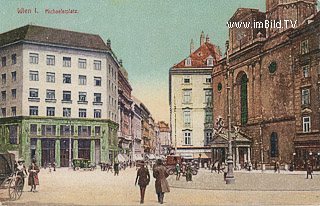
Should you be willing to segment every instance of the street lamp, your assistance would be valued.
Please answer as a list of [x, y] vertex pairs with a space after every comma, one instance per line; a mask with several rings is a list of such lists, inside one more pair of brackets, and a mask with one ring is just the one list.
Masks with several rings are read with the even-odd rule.
[[228, 116], [228, 158], [227, 156], [228, 172], [226, 178], [226, 184], [233, 184], [235, 183], [235, 179], [233, 173], [233, 159], [232, 148], [231, 129], [231, 110], [230, 91], [230, 77], [229, 58], [229, 41], [226, 41], [226, 56], [227, 54], [226, 61], [227, 79], [227, 98]]

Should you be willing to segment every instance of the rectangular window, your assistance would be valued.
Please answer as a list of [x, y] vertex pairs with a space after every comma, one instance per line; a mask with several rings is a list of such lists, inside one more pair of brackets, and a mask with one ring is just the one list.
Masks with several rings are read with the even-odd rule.
[[189, 111], [185, 111], [183, 112], [184, 118], [184, 127], [190, 127], [191, 125], [191, 112]]
[[94, 77], [94, 86], [101, 86], [101, 77]]
[[12, 144], [18, 144], [18, 125], [9, 125], [8, 128], [9, 126], [8, 130], [9, 128], [9, 143]]
[[16, 89], [13, 89], [11, 90], [12, 94], [12, 99], [16, 99]]
[[309, 103], [309, 89], [303, 89], [302, 92], [302, 105], [308, 105]]
[[16, 64], [16, 54], [13, 54], [11, 55], [12, 65]]
[[86, 100], [87, 93], [85, 92], [79, 92], [79, 101], [81, 102], [85, 102]]
[[60, 135], [63, 136], [71, 136], [69, 135], [73, 136], [74, 134], [74, 126], [70, 125], [60, 125]]
[[309, 52], [308, 41], [309, 40], [305, 40], [301, 42], [301, 54], [305, 54]]
[[303, 132], [310, 132], [311, 130], [311, 124], [310, 117], [303, 117]]
[[1, 113], [2, 117], [6, 117], [6, 108], [1, 108]]
[[206, 83], [211, 83], [211, 78], [206, 78]]
[[94, 102], [101, 102], [101, 93], [94, 93]]
[[79, 109], [79, 117], [86, 117], [86, 109]]
[[71, 57], [63, 57], [63, 67], [71, 67]]
[[65, 83], [70, 84], [71, 82], [71, 74], [63, 74], [63, 83]]
[[55, 116], [55, 107], [47, 107], [47, 116]]
[[94, 118], [101, 118], [101, 109], [94, 109]]
[[1, 91], [2, 101], [6, 101], [6, 91]]
[[94, 69], [97, 70], [101, 70], [101, 61], [95, 60], [94, 61]]
[[39, 76], [38, 71], [30, 71], [29, 75], [30, 81], [39, 81]]
[[47, 57], [46, 61], [47, 65], [55, 65], [55, 56], [53, 55], [47, 55]]
[[304, 66], [303, 67], [303, 77], [305, 78], [309, 76], [308, 73], [308, 69], [309, 71], [308, 65]]
[[184, 90], [183, 93], [183, 99], [184, 101], [182, 102], [187, 103], [191, 103], [191, 90]]
[[63, 117], [71, 117], [71, 108], [63, 108]]
[[2, 84], [5, 84], [6, 82], [6, 74], [2, 74]]
[[190, 83], [191, 83], [191, 81], [190, 77], [184, 77], [183, 79], [183, 83], [187, 84]]
[[82, 75], [79, 75], [79, 83], [78, 81], [79, 85], [86, 85], [87, 81], [86, 80], [86, 76]]
[[78, 136], [91, 136], [91, 126], [78, 126]]
[[11, 116], [16, 116], [16, 107], [11, 107]]
[[2, 57], [2, 67], [5, 67], [6, 65], [6, 57]]
[[191, 145], [191, 132], [187, 131], [184, 132], [185, 145]]
[[212, 103], [212, 90], [205, 90], [205, 103]]
[[63, 91], [63, 101], [71, 101], [71, 91]]
[[49, 99], [55, 99], [55, 90], [47, 90], [46, 93], [46, 98]]
[[99, 126], [95, 126], [95, 136], [100, 136], [101, 134], [101, 127]]
[[206, 132], [206, 144], [208, 145], [212, 139], [212, 132]]
[[30, 127], [30, 134], [37, 135], [37, 124], [31, 124]]
[[56, 125], [41, 125], [42, 136], [55, 136], [56, 134]]
[[30, 106], [29, 109], [29, 115], [33, 115], [37, 116], [38, 114], [38, 106]]
[[38, 64], [39, 56], [37, 53], [30, 53], [29, 56], [29, 62], [32, 64]]
[[16, 81], [16, 71], [12, 72], [11, 73], [12, 77], [12, 81]]
[[207, 109], [205, 112], [205, 123], [213, 123], [213, 110], [211, 109]]
[[46, 75], [46, 81], [49, 82], [54, 83], [55, 81], [55, 73], [49, 72], [47, 72]]
[[86, 67], [86, 63], [87, 65], [86, 59], [80, 59], [79, 57], [78, 62], [78, 68], [84, 68], [85, 70]]
[[30, 88], [29, 91], [29, 97], [32, 98], [38, 98], [38, 89], [36, 88]]

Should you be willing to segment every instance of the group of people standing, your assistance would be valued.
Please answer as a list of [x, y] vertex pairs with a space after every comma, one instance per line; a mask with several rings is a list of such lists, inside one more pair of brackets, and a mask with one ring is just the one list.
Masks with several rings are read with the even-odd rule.
[[27, 172], [27, 170], [24, 163], [25, 161], [21, 158], [17, 161], [19, 162], [15, 164], [15, 169], [16, 175], [20, 176], [21, 177], [23, 182], [23, 187], [24, 185], [24, 179], [27, 175], [28, 177], [28, 185], [32, 187], [31, 188], [30, 192], [36, 192], [36, 186], [39, 185], [38, 173], [40, 172], [39, 168], [37, 165], [35, 160], [32, 160], [32, 164], [29, 167]]
[[[155, 187], [158, 198], [158, 203], [163, 204], [164, 197], [164, 193], [166, 192], [170, 192], [170, 191], [169, 185], [166, 179], [169, 175], [168, 171], [167, 173], [167, 168], [163, 165], [163, 161], [160, 159], [158, 159], [153, 167], [153, 176], [156, 180], [155, 181]], [[150, 181], [150, 177], [149, 170], [145, 167], [145, 163], [143, 160], [140, 164], [140, 168], [138, 169], [136, 178], [135, 183], [136, 186], [137, 182], [140, 187], [140, 194], [141, 198], [140, 203], [142, 204], [144, 203], [144, 199], [146, 188]]]

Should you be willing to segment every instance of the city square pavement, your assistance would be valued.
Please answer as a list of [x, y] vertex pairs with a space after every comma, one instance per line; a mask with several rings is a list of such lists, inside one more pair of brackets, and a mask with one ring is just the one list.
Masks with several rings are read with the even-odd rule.
[[[208, 170], [200, 170], [197, 176], [193, 176], [193, 182], [186, 182], [185, 177], [181, 177], [179, 181], [175, 181], [175, 176], [170, 176], [168, 180], [171, 187], [171, 192], [165, 194], [164, 203], [166, 205], [274, 205], [278, 204], [282, 205], [286, 204], [295, 205], [319, 205], [320, 201], [320, 173], [315, 172], [313, 179], [306, 179], [306, 172], [287, 172], [283, 171], [279, 174], [272, 171], [253, 171], [249, 172], [245, 171], [236, 172], [234, 173], [236, 181], [234, 185], [226, 185], [223, 179], [223, 174], [212, 173]], [[134, 185], [136, 173], [136, 169], [133, 168], [120, 171], [119, 176], [114, 176], [113, 173], [103, 172], [99, 170], [91, 171], [73, 171], [66, 168], [61, 168], [54, 172], [49, 173], [49, 169], [41, 169], [39, 176], [40, 185], [37, 193], [29, 192], [29, 188], [26, 183], [21, 199], [13, 202], [8, 201], [8, 190], [0, 190], [0, 199], [3, 205], [139, 205], [139, 187]], [[146, 188], [145, 205], [158, 205], [154, 184], [154, 178], [152, 176], [150, 185]]]

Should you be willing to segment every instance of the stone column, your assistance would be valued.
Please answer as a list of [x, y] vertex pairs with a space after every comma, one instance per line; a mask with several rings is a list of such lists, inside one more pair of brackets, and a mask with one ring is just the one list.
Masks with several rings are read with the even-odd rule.
[[105, 162], [104, 163], [108, 162], [109, 151], [108, 146], [108, 128], [103, 128], [102, 130], [102, 134], [100, 142], [100, 152], [101, 162]]
[[95, 140], [91, 140], [90, 151], [90, 158], [91, 164], [95, 165], [96, 164], [95, 161]]
[[75, 139], [73, 141], [73, 159], [77, 159], [78, 157], [78, 141], [79, 140]]
[[55, 157], [56, 167], [60, 167], [60, 139], [56, 139], [55, 142]]
[[[240, 148], [236, 147], [236, 164], [238, 167], [240, 163], [238, 162], [240, 162], [239, 159], [239, 149]], [[240, 168], [240, 167], [239, 166], [239, 168]]]
[[252, 162], [251, 161], [251, 158], [250, 147], [248, 147], [248, 163]]
[[42, 166], [41, 163], [42, 152], [41, 139], [37, 139], [37, 145], [36, 156], [37, 160], [37, 164], [40, 168]]

